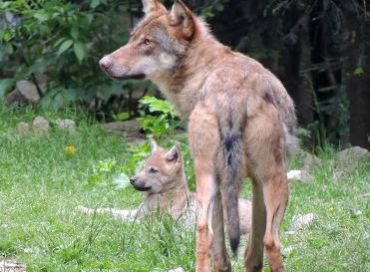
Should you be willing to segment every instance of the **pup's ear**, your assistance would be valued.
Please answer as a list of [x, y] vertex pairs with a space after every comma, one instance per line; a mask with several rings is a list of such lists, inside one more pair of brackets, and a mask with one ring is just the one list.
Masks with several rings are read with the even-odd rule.
[[176, 162], [181, 161], [181, 152], [180, 148], [179, 143], [177, 143], [167, 152], [165, 157], [167, 162], [171, 162], [172, 163]]
[[152, 138], [150, 140], [150, 145], [152, 154], [155, 153], [158, 148], [158, 145], [156, 141]]
[[148, 14], [152, 12], [161, 10], [166, 11], [166, 9], [161, 3], [156, 0], [142, 0], [143, 8], [143, 12], [146, 14]]
[[184, 38], [189, 39], [193, 36], [195, 30], [195, 26], [194, 17], [192, 13], [187, 7], [181, 0], [175, 0], [170, 12], [171, 24], [174, 26], [180, 26], [183, 34]]

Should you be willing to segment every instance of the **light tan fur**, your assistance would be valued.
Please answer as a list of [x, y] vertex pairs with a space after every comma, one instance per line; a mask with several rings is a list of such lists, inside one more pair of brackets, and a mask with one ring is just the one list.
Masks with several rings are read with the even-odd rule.
[[[151, 142], [152, 153], [146, 160], [142, 169], [133, 177], [130, 180], [135, 189], [139, 191], [143, 191], [145, 195], [143, 202], [137, 209], [127, 210], [112, 208], [98, 208], [94, 209], [81, 206], [77, 207], [79, 211], [89, 214], [110, 214], [121, 220], [132, 221], [144, 218], [147, 216], [165, 213], [170, 215], [175, 220], [181, 219], [188, 228], [194, 226], [196, 210], [195, 194], [189, 190], [185, 173], [182, 155], [178, 143], [169, 150], [165, 150], [153, 140]], [[252, 208], [251, 201], [242, 198], [238, 200], [241, 217], [240, 224], [241, 233], [246, 234], [250, 233]]]
[[225, 248], [223, 210], [226, 211], [225, 220], [232, 250], [237, 251], [240, 236], [238, 198], [241, 183], [244, 177], [251, 177], [253, 186], [253, 218], [251, 240], [245, 255], [245, 263], [247, 271], [263, 271], [263, 253], [265, 248], [269, 265], [273, 272], [284, 271], [280, 250], [279, 230], [288, 200], [288, 189], [285, 160], [291, 146], [295, 144], [294, 132], [296, 120], [293, 102], [280, 81], [257, 61], [247, 56], [235, 52], [218, 42], [209, 32], [205, 24], [197, 17], [179, 0], [175, 2], [169, 12], [156, 0], [143, 1], [146, 15], [133, 31], [128, 43], [100, 60], [100, 65], [111, 77], [120, 79], [131, 78], [146, 78], [157, 84], [162, 92], [175, 106], [183, 119], [188, 121], [189, 140], [195, 167], [197, 186], [196, 190], [197, 212], [196, 272], [209, 271], [213, 265], [215, 271], [231, 271], [231, 265]]

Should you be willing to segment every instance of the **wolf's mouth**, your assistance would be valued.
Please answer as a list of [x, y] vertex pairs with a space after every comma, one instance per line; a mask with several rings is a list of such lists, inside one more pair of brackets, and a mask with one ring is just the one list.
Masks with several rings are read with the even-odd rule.
[[106, 73], [111, 77], [111, 78], [120, 80], [137, 79], [144, 79], [146, 75], [142, 74], [131, 75], [117, 76], [109, 74], [109, 72]]
[[143, 191], [147, 191], [151, 189], [151, 186], [147, 187], [143, 187], [134, 185], [132, 186], [136, 189], [134, 190]]

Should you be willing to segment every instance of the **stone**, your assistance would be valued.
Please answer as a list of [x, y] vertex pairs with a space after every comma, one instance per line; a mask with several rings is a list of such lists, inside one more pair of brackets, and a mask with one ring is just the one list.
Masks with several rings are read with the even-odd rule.
[[16, 130], [17, 134], [18, 134], [22, 136], [29, 134], [31, 132], [31, 128], [29, 124], [25, 122], [19, 122], [16, 126]]
[[313, 167], [320, 164], [321, 162], [321, 160], [316, 156], [308, 152], [303, 151], [301, 154], [302, 154], [302, 157], [303, 169], [307, 171], [311, 171]]
[[33, 103], [33, 104], [37, 103], [40, 99], [40, 95], [39, 94], [36, 86], [33, 82], [25, 80], [20, 80], [16, 82], [16, 87], [29, 103]]
[[8, 105], [22, 106], [27, 104], [27, 100], [26, 99], [16, 87], [15, 89], [6, 95], [4, 100], [6, 105], [10, 106]]
[[370, 158], [370, 152], [366, 149], [358, 146], [354, 146], [343, 150], [337, 153], [336, 156], [337, 161], [341, 162], [342, 163], [346, 163], [346, 164], [350, 161], [354, 159], [357, 160], [364, 158]]
[[66, 131], [74, 132], [76, 129], [76, 125], [74, 120], [68, 119], [57, 119], [55, 123], [61, 129], [68, 130]]
[[145, 139], [145, 136], [143, 132], [142, 134], [140, 123], [136, 120], [130, 120], [126, 121], [122, 121], [114, 122], [107, 123], [102, 125], [103, 129], [109, 133], [115, 134], [123, 137], [127, 137], [127, 141], [130, 142], [134, 142], [141, 141]]
[[44, 74], [40, 74], [36, 73], [35, 75], [37, 83], [42, 93], [45, 94], [47, 90], [48, 84], [48, 77]]
[[30, 104], [35, 104], [40, 100], [40, 96], [37, 89], [36, 85], [33, 82], [25, 80], [20, 80], [16, 82], [16, 88], [5, 97], [5, 101], [6, 105], [16, 105], [20, 106]]
[[184, 272], [186, 271], [182, 268], [180, 267], [178, 268], [173, 269], [166, 271], [169, 272]]
[[49, 123], [45, 118], [41, 116], [37, 116], [33, 121], [32, 126], [33, 131], [36, 133], [47, 133], [49, 129]]
[[289, 172], [288, 170], [287, 176], [288, 180], [292, 181], [294, 180], [304, 182], [309, 182], [313, 180], [313, 177], [309, 174], [307, 170], [290, 170]]
[[317, 218], [317, 217], [318, 216], [313, 213], [308, 213], [308, 214], [297, 216], [293, 221], [292, 225], [290, 229], [290, 232], [295, 232], [303, 229], [307, 227], [313, 223]]

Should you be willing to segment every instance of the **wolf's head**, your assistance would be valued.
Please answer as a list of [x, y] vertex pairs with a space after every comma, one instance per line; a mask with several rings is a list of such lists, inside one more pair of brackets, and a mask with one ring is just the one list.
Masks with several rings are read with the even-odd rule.
[[129, 180], [135, 189], [141, 191], [146, 191], [150, 193], [163, 193], [181, 186], [184, 181], [183, 176], [183, 166], [181, 152], [178, 144], [176, 144], [169, 150], [165, 150], [159, 146], [157, 144], [153, 139], [151, 142], [152, 154], [147, 158], [141, 171], [140, 171], [133, 177]]
[[138, 24], [130, 34], [130, 38], [127, 44], [113, 52], [103, 57], [99, 62], [100, 67], [110, 76], [117, 79], [140, 78], [149, 78], [147, 79], [159, 78], [166, 74], [171, 74], [174, 68], [176, 68], [185, 52], [202, 28], [202, 23], [185, 5], [182, 1], [176, 0], [169, 12], [161, 3], [156, 0], [142, 0], [145, 14], [145, 16]]

